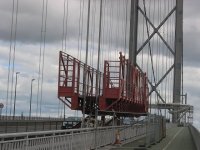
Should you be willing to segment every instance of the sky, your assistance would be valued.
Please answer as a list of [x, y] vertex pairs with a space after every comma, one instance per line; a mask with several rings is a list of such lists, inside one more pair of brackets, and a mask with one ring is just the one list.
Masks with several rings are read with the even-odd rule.
[[[13, 56], [13, 52], [15, 48], [15, 59], [14, 82], [15, 80], [15, 72], [21, 72], [18, 76], [16, 110], [16, 115], [28, 115], [29, 111], [29, 105], [31, 84], [31, 80], [38, 78], [38, 73], [40, 50], [44, 50], [41, 38], [41, 29], [43, 36], [45, 30], [40, 28], [42, 27], [42, 8], [43, 4], [41, 0], [18, 0], [19, 2], [16, 33], [16, 45], [14, 49], [14, 42], [10, 42], [12, 15], [12, 0], [0, 0], [0, 18], [1, 22], [0, 29], [0, 102], [6, 104], [6, 96], [8, 76], [9, 57], [10, 45], [11, 47], [11, 56]], [[82, 31], [82, 37], [86, 36], [87, 1], [81, 2], [84, 7], [82, 21], [79, 17], [80, 13], [80, 0], [69, 0], [68, 7], [68, 18], [66, 26], [66, 42], [62, 42], [63, 36], [63, 28], [64, 0], [54, 1], [56, 0], [48, 0], [46, 30], [44, 66], [44, 77], [42, 107], [41, 112], [46, 116], [60, 116], [62, 110], [57, 98], [58, 52], [66, 46], [67, 52], [72, 55], [84, 61], [84, 56], [85, 40], [80, 40], [79, 26], [82, 22], [83, 33]], [[200, 64], [199, 60], [200, 52], [199, 48], [200, 44], [199, 40], [200, 34], [200, 12], [199, 8], [200, 4], [200, 0], [184, 0], [184, 16], [183, 20], [184, 26], [184, 93], [187, 93], [188, 97], [188, 103], [194, 106], [194, 124], [200, 128], [200, 107], [199, 103], [200, 91]], [[112, 18], [113, 24], [117, 24], [114, 28], [122, 28], [125, 17], [124, 18], [125, 11], [120, 9], [121, 13], [117, 16], [106, 16], [104, 20]], [[98, 41], [98, 18], [91, 14], [91, 22], [93, 22], [91, 26], [91, 40]], [[34, 116], [37, 108], [37, 80], [33, 81], [33, 93], [32, 106]], [[121, 49], [123, 44], [121, 37], [128, 36], [123, 32], [119, 32], [115, 41], [115, 46], [111, 49]], [[93, 0], [92, 14], [98, 14], [99, 1], [95, 2]], [[117, 5], [117, 0], [113, 0], [114, 4], [108, 2], [108, 6], [104, 9], [108, 10], [112, 6], [114, 10]], [[97, 42], [90, 42], [89, 47], [97, 48]], [[73, 115], [77, 112], [67, 109], [67, 115]], [[105, 39], [103, 42], [106, 46], [102, 46], [104, 50], [110, 46]], [[96, 54], [94, 57], [89, 63], [93, 66], [95, 65]], [[106, 56], [104, 57], [114, 57], [115, 53]], [[8, 105], [8, 114], [12, 113]], [[13, 19], [14, 25], [16, 17], [14, 14]], [[5, 113], [5, 108], [4, 106], [3, 113]], [[15, 31], [13, 27], [13, 36]], [[125, 7], [125, 3], [123, 3], [123, 7]], [[10, 76], [10, 84], [12, 80]], [[16, 7], [16, 0], [15, 2], [15, 9]]]

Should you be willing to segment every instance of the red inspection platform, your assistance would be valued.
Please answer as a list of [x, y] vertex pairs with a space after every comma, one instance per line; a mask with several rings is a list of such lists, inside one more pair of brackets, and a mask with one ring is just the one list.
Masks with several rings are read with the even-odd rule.
[[[75, 58], [61, 51], [60, 50], [59, 61], [58, 97], [61, 101], [65, 103], [70, 109], [75, 110], [83, 110], [83, 103], [85, 98], [85, 114], [94, 113], [96, 108], [100, 111], [108, 112], [113, 111], [127, 114], [128, 113], [148, 113], [148, 94], [149, 90], [148, 87], [146, 74], [141, 73], [137, 68], [130, 63], [130, 61], [124, 57], [120, 51], [120, 56], [118, 61], [104, 61], [104, 73], [100, 72], [97, 72], [97, 70], [87, 65]], [[95, 104], [96, 96], [98, 99], [98, 105]], [[96, 82], [99, 82], [99, 86], [96, 90]], [[99, 80], [96, 80], [98, 73], [99, 75]], [[99, 95], [95, 96], [97, 92]]]

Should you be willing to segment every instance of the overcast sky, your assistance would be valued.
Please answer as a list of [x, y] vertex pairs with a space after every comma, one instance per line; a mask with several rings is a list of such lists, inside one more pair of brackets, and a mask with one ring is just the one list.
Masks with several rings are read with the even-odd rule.
[[[31, 80], [33, 78], [37, 79], [38, 75], [39, 58], [41, 37], [42, 15], [42, 0], [19, 0], [19, 5], [16, 38], [16, 51], [15, 72], [19, 71], [20, 73], [18, 78], [16, 112], [18, 116], [23, 112], [27, 116], [29, 109], [29, 104]], [[200, 61], [199, 63], [200, 51], [199, 49], [200, 45], [199, 39], [200, 35], [200, 12], [199, 8], [200, 4], [200, 0], [184, 0], [184, 21], [183, 19], [184, 26], [184, 90], [188, 95], [188, 103], [195, 106], [194, 117], [194, 124], [200, 127], [200, 107], [199, 103], [200, 91]], [[58, 53], [62, 46], [63, 20], [64, 8], [63, 10], [64, 0], [49, 0], [48, 5], [46, 37], [46, 47], [45, 56], [44, 77], [43, 96], [42, 107], [42, 112], [47, 116], [52, 114], [52, 116], [57, 116], [59, 110], [59, 102], [57, 98], [57, 84], [58, 62]], [[7, 85], [8, 65], [10, 45], [11, 22], [12, 18], [12, 0], [0, 0], [0, 18], [1, 22], [0, 29], [0, 102], [6, 103], [6, 91]], [[77, 55], [77, 53], [82, 53], [77, 51], [78, 47], [80, 1], [78, 0], [69, 0], [69, 8], [67, 30], [67, 45], [68, 53], [84, 60], [84, 55]], [[121, 8], [119, 17], [112, 16], [113, 22], [119, 26], [119, 28], [123, 27], [123, 22], [126, 18], [122, 15], [126, 12]], [[36, 110], [37, 88], [37, 80], [33, 82], [33, 110]], [[87, 1], [84, 0], [85, 8], [83, 12], [83, 37], [85, 37], [86, 21]], [[98, 29], [94, 28], [99, 26], [94, 21], [91, 28], [95, 34], [91, 34], [97, 41]], [[99, 7], [99, 1], [95, 2], [93, 1], [92, 13], [98, 13]], [[118, 5], [116, 0], [109, 0], [116, 4], [109, 3], [105, 9], [110, 10], [108, 9], [112, 6], [114, 10]], [[113, 49], [122, 45], [122, 41], [119, 37]], [[74, 115], [74, 111], [68, 109], [67, 112], [70, 115]], [[82, 49], [84, 49], [85, 44], [83, 39]], [[94, 20], [98, 21], [98, 16], [92, 19]], [[90, 46], [97, 47], [96, 43]], [[123, 3], [123, 7], [125, 8], [126, 3]], [[109, 45], [102, 48], [110, 47]], [[103, 43], [106, 44], [106, 39]], [[92, 14], [90, 18], [94, 17]], [[5, 114], [5, 107], [3, 111]], [[122, 35], [123, 32], [118, 34]]]

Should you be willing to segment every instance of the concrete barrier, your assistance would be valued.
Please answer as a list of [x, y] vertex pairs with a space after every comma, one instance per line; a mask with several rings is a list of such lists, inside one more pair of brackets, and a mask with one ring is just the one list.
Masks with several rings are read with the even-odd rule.
[[200, 141], [199, 143], [200, 139], [200, 133], [193, 125], [189, 125], [189, 129], [193, 139], [193, 141], [195, 145], [197, 150], [200, 150]]

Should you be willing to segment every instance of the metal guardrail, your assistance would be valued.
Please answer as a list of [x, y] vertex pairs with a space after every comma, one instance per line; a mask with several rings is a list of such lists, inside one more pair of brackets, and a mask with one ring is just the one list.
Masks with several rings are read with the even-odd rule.
[[34, 117], [20, 116], [14, 116], [16, 117], [10, 116], [0, 116], [0, 120], [54, 120], [61, 121], [64, 119], [62, 118], [48, 117], [36, 117], [32, 116]]
[[39, 132], [29, 132], [25, 133], [7, 134], [0, 134], [0, 150], [37, 150], [35, 149], [44, 150], [83, 150], [93, 149], [96, 147], [101, 147], [106, 145], [113, 144], [115, 141], [115, 136], [117, 131], [120, 131], [120, 138], [121, 140], [125, 140], [140, 136], [145, 134], [146, 132], [146, 126], [144, 125], [137, 125], [133, 126], [129, 126], [111, 127], [103, 127], [95, 129], [95, 128], [74, 129], [68, 130], [47, 131]]
[[200, 133], [194, 126], [190, 124], [189, 126], [188, 126], [193, 139], [193, 141], [197, 150], [200, 150], [200, 141], [199, 143], [200, 137]]
[[50, 120], [4, 120], [0, 120], [0, 134], [4, 133], [8, 133], [25, 132], [43, 131], [52, 130], [60, 130], [62, 126], [63, 122], [64, 121]]
[[151, 115], [150, 115], [148, 119], [147, 126], [147, 131], [146, 135], [147, 133], [146, 140], [146, 147], [149, 147], [154, 144], [159, 142], [164, 138], [166, 137], [166, 122], [165, 118], [161, 116]]

